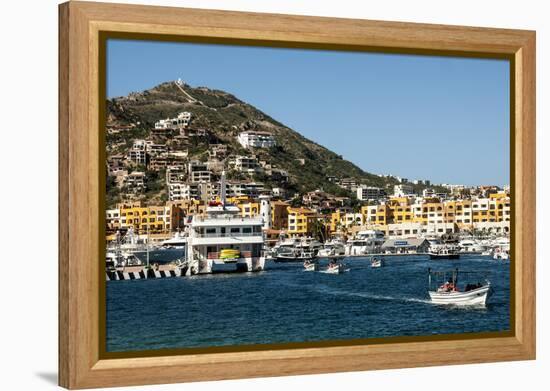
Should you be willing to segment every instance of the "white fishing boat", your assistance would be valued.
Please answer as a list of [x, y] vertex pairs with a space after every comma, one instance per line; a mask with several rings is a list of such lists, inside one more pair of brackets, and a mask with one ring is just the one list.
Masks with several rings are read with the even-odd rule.
[[306, 260], [303, 265], [304, 267], [304, 271], [319, 271], [319, 263], [317, 262]]
[[498, 260], [508, 260], [510, 259], [509, 250], [504, 249], [499, 247], [495, 248], [492, 255], [493, 259]]
[[328, 265], [324, 272], [324, 273], [333, 274], [341, 274], [349, 270], [350, 269], [346, 269], [344, 264], [338, 261], [331, 261]]
[[[461, 288], [458, 284], [459, 271], [456, 268], [454, 271], [446, 272], [436, 272], [429, 270], [429, 284], [428, 292], [432, 303], [437, 304], [463, 306], [485, 306], [492, 290], [491, 284], [487, 279], [483, 282], [470, 283], [464, 284]], [[437, 288], [432, 288], [433, 277], [443, 277], [443, 283], [436, 283]], [[460, 272], [461, 275], [465, 275], [480, 274], [476, 272]]]
[[383, 260], [380, 258], [372, 258], [371, 261], [371, 267], [374, 268], [378, 268], [383, 266], [384, 264]]

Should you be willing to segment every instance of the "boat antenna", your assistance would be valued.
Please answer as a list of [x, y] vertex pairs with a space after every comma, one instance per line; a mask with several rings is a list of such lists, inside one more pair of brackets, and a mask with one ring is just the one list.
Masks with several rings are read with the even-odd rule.
[[146, 259], [147, 269], [151, 268], [150, 267], [150, 262], [149, 245], [149, 224], [151, 223], [147, 223], [147, 237], [146, 254]]
[[225, 170], [223, 170], [221, 175], [220, 186], [220, 197], [222, 205], [222, 207], [226, 208], [225, 207], [226, 201], [226, 185]]

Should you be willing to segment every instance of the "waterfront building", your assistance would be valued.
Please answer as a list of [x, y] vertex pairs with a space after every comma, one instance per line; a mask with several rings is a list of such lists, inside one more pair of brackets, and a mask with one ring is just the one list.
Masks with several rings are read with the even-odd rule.
[[120, 227], [120, 211], [117, 207], [116, 209], [110, 209], [106, 210], [106, 229], [107, 233], [109, 233], [116, 232]]
[[299, 207], [297, 208], [289, 207], [287, 208], [288, 214], [288, 232], [289, 236], [293, 237], [298, 236], [312, 236], [314, 232], [315, 228], [315, 222], [317, 218], [317, 215], [315, 211], [310, 209]]
[[240, 215], [243, 217], [256, 217], [260, 215], [260, 203], [256, 202], [244, 202], [246, 203], [241, 203], [237, 205], [240, 211]]
[[427, 253], [430, 246], [429, 241], [423, 238], [411, 238], [409, 239], [389, 239], [384, 242], [382, 246], [382, 252], [390, 254], [396, 254]]
[[276, 201], [271, 201], [271, 217], [272, 219], [271, 228], [275, 230], [288, 230], [288, 209], [290, 204], [286, 202], [278, 200], [274, 200]]
[[[118, 204], [116, 210], [118, 209], [120, 218], [118, 228], [126, 230], [132, 228], [135, 233], [144, 235], [148, 233], [154, 234], [157, 233], [168, 233], [183, 227], [183, 215], [181, 210], [173, 205], [168, 204], [161, 206], [142, 206], [139, 201], [134, 203], [126, 203]], [[114, 216], [112, 209], [110, 213]]]
[[186, 221], [185, 218], [189, 216], [196, 215], [204, 215], [206, 212], [206, 204], [204, 201], [195, 199], [191, 199], [187, 200], [181, 200], [169, 201], [165, 204], [173, 208], [178, 208], [181, 212], [182, 217], [180, 228], [183, 227]]
[[268, 230], [272, 228], [271, 207], [270, 203], [271, 201], [271, 197], [266, 195], [262, 195], [259, 197], [260, 201], [260, 216], [262, 217], [263, 221], [263, 228], [264, 230]]
[[276, 142], [272, 134], [267, 132], [248, 131], [244, 132], [241, 132], [237, 137], [238, 142], [245, 148], [270, 148], [275, 146]]

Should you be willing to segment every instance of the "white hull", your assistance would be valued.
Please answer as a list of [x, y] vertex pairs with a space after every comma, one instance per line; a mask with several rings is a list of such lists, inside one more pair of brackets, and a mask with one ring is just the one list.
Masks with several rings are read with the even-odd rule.
[[324, 273], [331, 274], [341, 274], [345, 272], [349, 271], [349, 269], [345, 269], [344, 266], [345, 265], [337, 265], [339, 266], [332, 267], [328, 267], [324, 272]]
[[484, 286], [470, 291], [464, 292], [439, 292], [429, 291], [430, 298], [433, 304], [438, 304], [461, 305], [485, 305], [486, 303], [490, 288], [490, 284]]
[[253, 258], [223, 259], [209, 259], [200, 263], [199, 274], [222, 273], [237, 272], [252, 272], [265, 270], [265, 257], [255, 257]]
[[371, 267], [374, 268], [378, 268], [383, 266], [382, 260], [381, 262], [380, 260], [378, 261], [371, 262]]
[[504, 252], [497, 253], [497, 252], [493, 254], [493, 259], [498, 260], [509, 260], [509, 254]]
[[339, 249], [322, 249], [318, 251], [317, 257], [325, 257], [340, 256], [344, 256], [345, 254], [345, 249], [343, 248]]
[[306, 265], [304, 267], [304, 271], [319, 271], [319, 264], [317, 263], [310, 263], [312, 264]]

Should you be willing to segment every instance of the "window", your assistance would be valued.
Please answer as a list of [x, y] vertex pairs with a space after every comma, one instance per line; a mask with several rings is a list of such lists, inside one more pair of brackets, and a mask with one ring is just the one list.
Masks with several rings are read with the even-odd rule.
[[252, 228], [250, 227], [244, 227], [242, 230], [243, 233], [250, 233], [252, 232]]

